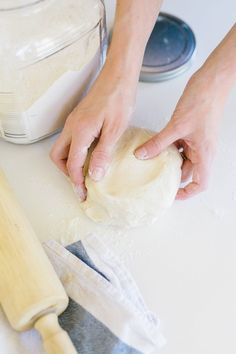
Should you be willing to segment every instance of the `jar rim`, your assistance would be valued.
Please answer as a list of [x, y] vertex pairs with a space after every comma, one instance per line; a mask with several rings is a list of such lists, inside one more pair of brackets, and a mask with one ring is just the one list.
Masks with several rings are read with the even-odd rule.
[[18, 10], [29, 7], [29, 6], [36, 5], [46, 0], [0, 0], [0, 11], [11, 11]]

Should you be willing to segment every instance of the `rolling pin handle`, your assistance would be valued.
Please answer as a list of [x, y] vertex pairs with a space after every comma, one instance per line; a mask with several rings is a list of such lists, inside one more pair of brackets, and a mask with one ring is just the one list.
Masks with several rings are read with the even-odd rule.
[[67, 332], [63, 330], [60, 326], [58, 322], [58, 317], [54, 312], [49, 314], [45, 315], [38, 319], [34, 325], [35, 329], [39, 331], [42, 337], [44, 348], [47, 354], [78, 354]]

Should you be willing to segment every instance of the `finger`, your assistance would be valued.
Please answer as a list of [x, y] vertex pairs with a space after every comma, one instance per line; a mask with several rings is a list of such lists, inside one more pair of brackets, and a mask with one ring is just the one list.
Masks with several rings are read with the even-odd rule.
[[135, 152], [135, 156], [139, 159], [147, 159], [152, 158], [158, 155], [159, 154], [166, 148], [180, 138], [177, 131], [170, 125], [165, 128], [159, 133], [152, 138], [144, 144], [138, 148], [137, 148]]
[[52, 160], [61, 171], [68, 176], [69, 175], [66, 164], [67, 164], [67, 160], [69, 152], [71, 140], [71, 136], [63, 131], [62, 132], [57, 140], [53, 146], [50, 153], [50, 157]]
[[108, 167], [111, 160], [113, 150], [118, 139], [117, 138], [112, 139], [112, 136], [109, 136], [109, 134], [105, 134], [103, 133], [100, 138], [98, 143], [93, 151], [90, 159], [89, 170], [89, 174], [94, 181], [100, 181], [105, 175]]
[[181, 181], [182, 183], [187, 181], [192, 176], [193, 170], [193, 166], [192, 162], [188, 159], [185, 159], [182, 166], [182, 174]]
[[88, 153], [88, 149], [91, 145], [95, 138], [91, 131], [87, 130], [81, 130], [81, 134], [73, 135], [72, 140], [70, 147], [68, 159], [67, 163], [67, 167], [71, 180], [75, 187], [74, 187], [80, 198], [83, 200], [86, 198], [86, 189], [84, 183], [84, 179], [83, 168]]
[[205, 190], [206, 190], [208, 182], [209, 176], [209, 166], [206, 162], [202, 162], [195, 165], [194, 164], [192, 182], [183, 188], [180, 188], [177, 194], [176, 199], [183, 200], [192, 197]]

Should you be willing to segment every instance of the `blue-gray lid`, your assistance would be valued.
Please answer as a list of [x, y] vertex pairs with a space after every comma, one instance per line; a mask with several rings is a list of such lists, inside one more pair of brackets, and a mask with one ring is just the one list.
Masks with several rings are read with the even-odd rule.
[[140, 78], [141, 81], [152, 82], [167, 80], [172, 78], [182, 73], [190, 66], [192, 57], [196, 47], [196, 40], [193, 32], [189, 26], [185, 22], [174, 16], [164, 13], [160, 13], [146, 47]]

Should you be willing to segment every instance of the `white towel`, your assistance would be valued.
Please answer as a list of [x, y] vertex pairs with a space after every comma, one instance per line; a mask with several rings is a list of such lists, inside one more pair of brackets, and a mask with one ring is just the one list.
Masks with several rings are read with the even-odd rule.
[[[70, 299], [69, 307], [60, 317], [60, 322], [63, 328], [67, 330], [80, 354], [127, 354], [152, 353], [166, 343], [159, 329], [159, 320], [148, 309], [131, 275], [125, 267], [100, 239], [93, 235], [89, 235], [83, 241], [79, 241], [65, 248], [55, 241], [51, 240], [44, 244], [44, 248], [64, 286]], [[40, 337], [34, 330], [19, 334], [12, 330], [1, 312], [0, 315], [0, 354], [44, 354]]]

